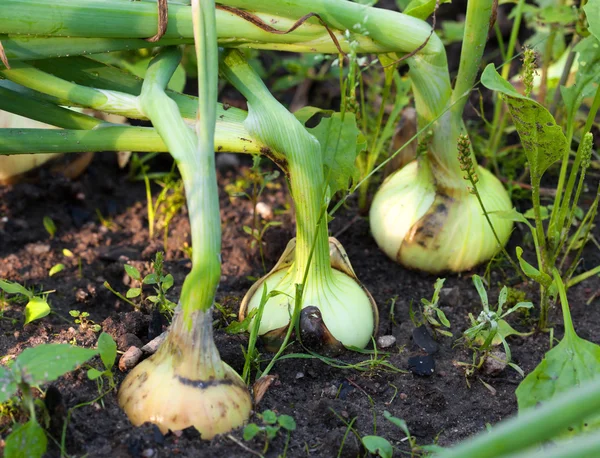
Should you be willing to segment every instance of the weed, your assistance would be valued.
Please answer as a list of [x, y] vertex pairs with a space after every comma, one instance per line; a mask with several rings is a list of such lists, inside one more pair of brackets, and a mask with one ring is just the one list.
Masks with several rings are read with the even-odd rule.
[[267, 452], [271, 441], [276, 438], [280, 431], [285, 431], [287, 435], [285, 447], [286, 451], [292, 431], [296, 430], [296, 423], [293, 417], [286, 415], [277, 415], [273, 410], [266, 410], [257, 415], [261, 420], [261, 424], [250, 423], [244, 427], [243, 434], [244, 441], [250, 441], [258, 437], [264, 441], [263, 454]]

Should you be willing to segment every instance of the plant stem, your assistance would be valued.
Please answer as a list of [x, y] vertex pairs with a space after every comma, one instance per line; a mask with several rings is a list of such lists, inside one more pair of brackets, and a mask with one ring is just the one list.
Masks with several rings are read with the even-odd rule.
[[[316, 275], [329, 275], [331, 270], [329, 256], [327, 224], [319, 224], [324, 186], [324, 179], [320, 145], [316, 139], [272, 96], [260, 78], [236, 50], [227, 54], [221, 67], [222, 73], [242, 94], [248, 101], [249, 115], [245, 123], [250, 132], [273, 150], [284, 154], [287, 161], [286, 170], [289, 174], [291, 191], [296, 207], [297, 241], [295, 255], [296, 283], [304, 283], [304, 271], [310, 267], [310, 271]], [[316, 242], [315, 255], [311, 263], [311, 249]]]
[[459, 68], [456, 79], [456, 83], [452, 93], [451, 102], [453, 106], [452, 110], [457, 113], [457, 116], [462, 116], [463, 111], [479, 71], [481, 60], [489, 32], [491, 15], [494, 8], [494, 0], [468, 0], [467, 7]]

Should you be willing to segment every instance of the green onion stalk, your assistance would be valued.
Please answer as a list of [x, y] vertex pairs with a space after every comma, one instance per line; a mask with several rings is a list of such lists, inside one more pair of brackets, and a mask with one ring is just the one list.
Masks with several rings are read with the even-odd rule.
[[248, 419], [251, 409], [251, 397], [241, 377], [221, 360], [213, 339], [212, 320], [212, 308], [221, 273], [220, 251], [221, 247], [220, 217], [214, 155], [214, 132], [215, 128], [218, 61], [214, 15], [214, 2], [210, 0], [193, 0], [196, 49], [200, 77], [198, 81], [199, 107], [195, 135], [184, 121], [175, 102], [165, 94], [165, 89], [181, 58], [181, 51], [176, 48], [165, 48], [150, 63], [139, 99], [139, 108], [151, 121], [176, 161], [185, 186], [192, 236], [192, 270], [185, 279], [180, 298], [167, 338], [155, 354], [137, 366], [130, 372], [120, 388], [118, 399], [121, 406], [136, 426], [149, 421], [156, 424], [162, 432], [180, 430], [192, 426], [200, 432], [204, 440], [242, 425]]
[[254, 137], [286, 157], [284, 170], [288, 176], [296, 211], [296, 238], [292, 240], [271, 272], [254, 284], [242, 301], [240, 312], [241, 319], [260, 306], [265, 286], [269, 295], [262, 314], [259, 331], [269, 345], [275, 346], [282, 341], [289, 328], [298, 290], [295, 285], [301, 285], [301, 308], [310, 315], [301, 323], [311, 323], [311, 326], [302, 327], [300, 331], [314, 338], [328, 350], [341, 348], [341, 345], [364, 347], [370, 342], [377, 326], [377, 309], [372, 297], [358, 280], [343, 248], [336, 239], [328, 237], [326, 214], [328, 199], [320, 142], [306, 130], [302, 124], [273, 97], [260, 78], [238, 51], [230, 51], [222, 61], [221, 72], [242, 94], [248, 100], [248, 116], [243, 124]]

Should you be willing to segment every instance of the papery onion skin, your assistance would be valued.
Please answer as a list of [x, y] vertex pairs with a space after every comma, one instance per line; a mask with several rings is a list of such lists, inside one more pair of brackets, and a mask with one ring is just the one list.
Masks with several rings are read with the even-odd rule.
[[[212, 339], [212, 320], [197, 319], [203, 312], [196, 311], [191, 313], [192, 331], [185, 322], [181, 312], [177, 313], [167, 339], [155, 354], [138, 365], [130, 372], [122, 384], [118, 394], [118, 401], [132, 423], [137, 426], [149, 421], [157, 426], [163, 434], [169, 431], [178, 431], [192, 426], [199, 431], [203, 439], [212, 439], [215, 435], [225, 433], [244, 424], [249, 417], [252, 407], [251, 399], [247, 388], [240, 376], [230, 367], [221, 361]], [[208, 315], [213, 316], [209, 309]]]
[[[344, 345], [363, 348], [369, 344], [376, 329], [378, 319], [376, 306], [372, 297], [356, 278], [345, 253], [337, 240], [330, 238], [330, 242], [332, 266], [329, 272], [315, 272], [308, 280], [305, 286], [302, 300], [303, 308], [313, 306], [319, 308], [324, 323], [331, 334]], [[241, 320], [251, 310], [258, 307], [261, 301], [262, 291], [266, 284], [267, 292], [278, 291], [285, 293], [269, 298], [265, 306], [258, 334], [264, 335], [274, 330], [285, 328], [289, 325], [291, 314], [293, 313], [296, 278], [295, 266], [289, 262], [294, 246], [291, 241], [281, 260], [271, 272], [257, 282], [243, 300], [240, 312]]]
[[[373, 200], [370, 212], [371, 231], [379, 247], [392, 259], [409, 268], [433, 273], [466, 271], [493, 257], [500, 249], [476, 196], [468, 192], [466, 182], [463, 190], [447, 190], [437, 189], [428, 161], [414, 161], [388, 178], [382, 185]], [[484, 168], [478, 168], [479, 181], [476, 186], [502, 245], [506, 244], [512, 229], [512, 222], [493, 213], [511, 210], [512, 206], [509, 196], [500, 181]]]

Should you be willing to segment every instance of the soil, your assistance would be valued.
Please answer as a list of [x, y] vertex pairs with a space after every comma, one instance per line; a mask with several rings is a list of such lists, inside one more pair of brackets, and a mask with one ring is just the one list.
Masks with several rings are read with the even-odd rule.
[[[399, 450], [409, 450], [401, 430], [383, 418], [384, 410], [404, 420], [419, 444], [450, 445], [516, 413], [515, 389], [522, 377], [509, 367], [496, 375], [479, 374], [468, 381], [456, 361], [469, 362], [472, 354], [452, 338], [440, 337], [433, 374], [421, 377], [408, 371], [408, 358], [419, 353], [412, 339], [414, 326], [409, 317], [409, 304], [417, 308], [421, 298], [431, 298], [436, 277], [406, 270], [385, 257], [370, 236], [368, 220], [360, 215], [351, 197], [330, 224], [330, 230], [344, 246], [358, 276], [376, 300], [380, 313], [379, 336], [394, 336], [396, 343], [377, 354], [398, 370], [373, 363], [367, 371], [337, 369], [317, 359], [289, 359], [278, 361], [271, 374], [278, 376], [254, 410], [259, 413], [267, 409], [294, 417], [298, 427], [288, 438], [282, 433], [269, 444], [266, 456], [355, 457], [366, 453], [347, 425], [350, 421], [359, 436], [375, 434], [388, 438]], [[26, 182], [0, 188], [0, 277], [52, 292], [49, 297], [53, 313], [24, 327], [22, 304], [7, 304], [0, 320], [0, 354], [5, 362], [29, 347], [52, 342], [94, 347], [98, 334], [73, 322], [69, 310], [82, 310], [114, 338], [123, 352], [131, 342], [148, 343], [152, 316], [133, 309], [103, 286], [105, 281], [122, 294], [131, 286], [123, 264], [131, 264], [147, 275], [156, 252], [163, 250], [162, 231], [149, 238], [144, 182], [130, 180], [126, 170], [119, 169], [114, 153], [99, 153], [82, 176], [72, 182], [40, 171]], [[175, 456], [190, 457], [247, 457], [263, 451], [264, 440], [243, 441], [241, 429], [205, 442], [194, 429], [163, 437], [152, 424], [134, 428], [117, 404], [115, 392], [110, 392], [101, 399], [72, 411], [67, 433], [67, 451], [72, 456], [105, 457]], [[250, 159], [223, 155], [219, 175], [223, 244], [223, 273], [217, 299], [224, 309], [235, 313], [244, 294], [263, 271], [258, 251], [242, 228], [253, 223], [252, 205], [246, 198], [231, 198], [224, 189], [249, 170]], [[471, 280], [472, 273], [485, 275], [486, 265], [472, 272], [447, 276], [440, 304], [451, 322], [455, 338], [468, 327], [468, 313], [478, 314], [481, 306]], [[264, 243], [267, 270], [277, 261], [294, 230], [291, 200], [281, 178], [260, 197], [283, 224], [267, 230]], [[586, 306], [586, 301], [600, 289], [600, 279], [594, 278], [568, 291], [575, 327], [580, 336], [600, 344], [600, 312], [598, 299]], [[189, 226], [185, 209], [171, 221], [164, 269], [175, 277], [174, 286], [169, 292], [168, 298], [176, 302], [184, 278], [191, 265], [183, 247], [189, 243]], [[86, 369], [78, 369], [59, 379], [54, 385], [60, 393], [62, 406], [67, 409], [98, 398], [97, 384], [87, 379]], [[228, 335], [222, 329], [232, 318], [215, 309], [215, 338], [223, 360], [241, 373], [244, 360], [242, 349], [248, 343], [246, 334]], [[544, 333], [510, 339], [513, 360], [527, 373], [534, 369], [549, 348], [549, 335]], [[509, 267], [494, 264], [490, 277], [490, 296], [494, 301], [502, 284], [513, 284], [535, 303], [539, 297], [533, 285], [517, 284]], [[520, 331], [529, 331], [533, 325], [525, 316], [515, 316], [510, 323]], [[339, 357], [350, 364], [367, 361], [373, 356], [347, 352]], [[59, 229], [52, 239], [42, 224], [44, 215], [53, 219]], [[600, 262], [597, 252], [591, 249], [584, 258], [587, 268]], [[161, 157], [152, 164], [153, 170], [169, 170], [169, 158]], [[5, 438], [12, 426], [8, 417], [0, 420], [0, 435]], [[562, 336], [560, 315], [554, 309], [555, 336]], [[60, 262], [67, 268], [50, 278], [48, 270]], [[57, 457], [61, 452], [51, 439], [47, 457]], [[51, 424], [48, 433], [60, 442], [60, 429]], [[524, 237], [517, 229], [510, 243], [514, 247]], [[127, 375], [116, 369], [117, 384]], [[71, 250], [73, 257], [64, 256], [63, 249]], [[263, 351], [265, 361], [273, 356]], [[250, 421], [261, 422], [255, 415]]]

